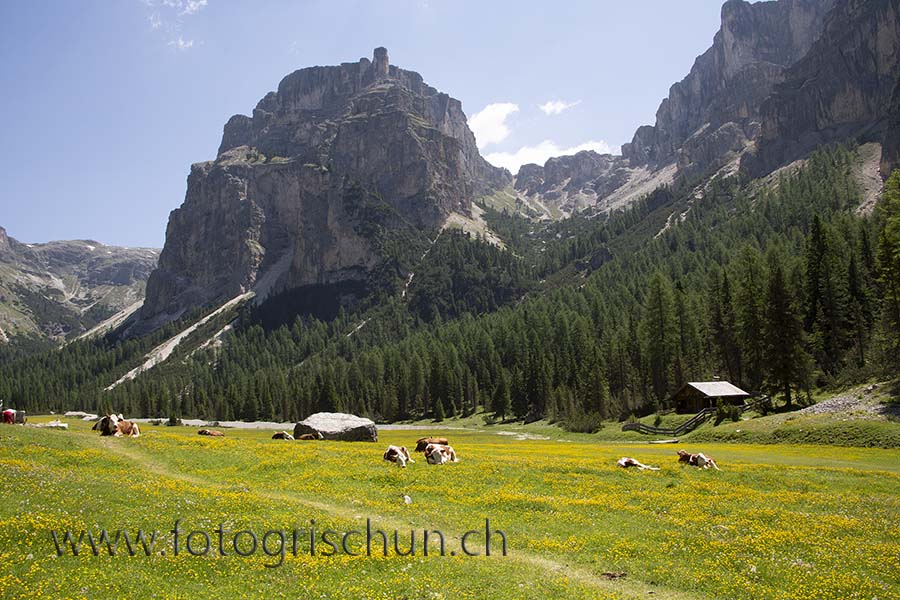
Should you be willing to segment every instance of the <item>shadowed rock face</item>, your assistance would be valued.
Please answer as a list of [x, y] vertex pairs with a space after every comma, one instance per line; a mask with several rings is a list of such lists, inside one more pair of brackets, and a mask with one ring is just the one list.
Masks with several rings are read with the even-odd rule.
[[742, 0], [728, 0], [722, 7], [721, 26], [708, 50], [697, 58], [689, 74], [670, 88], [668, 97], [662, 101], [656, 115], [656, 123], [638, 128], [631, 143], [623, 144], [622, 156], [562, 157], [551, 159], [544, 167], [524, 165], [516, 178], [516, 189], [525, 195], [540, 194], [545, 203], [572, 203], [573, 196], [579, 199], [592, 198], [597, 208], [605, 207], [603, 199], [626, 185], [635, 173], [658, 172], [674, 163], [681, 175], [701, 174], [735, 159], [750, 148], [760, 132], [760, 106], [784, 78], [785, 70], [806, 54], [823, 30], [825, 17], [836, 0], [784, 0], [751, 4]]
[[425, 84], [419, 74], [390, 65], [386, 48], [377, 48], [372, 62], [366, 59], [338, 66], [305, 68], [292, 73], [258, 103], [251, 117], [236, 114], [225, 126], [217, 159], [192, 166], [185, 202], [171, 214], [159, 268], [151, 275], [139, 329], [150, 329], [183, 314], [189, 307], [216, 303], [254, 288], [260, 294], [303, 286], [363, 280], [379, 258], [366, 230], [369, 220], [359, 203], [362, 196], [389, 209], [379, 227], [408, 226], [428, 230], [440, 226], [451, 212], [469, 213], [473, 196], [510, 184], [509, 172], [489, 165], [480, 155], [459, 101]]
[[900, 7], [895, 0], [841, 0], [828, 16], [824, 32], [805, 57], [786, 71], [784, 81], [761, 108], [762, 127], [758, 152], [744, 160], [742, 166], [752, 175], [765, 173], [806, 153], [818, 145], [851, 137], [864, 141], [880, 141], [883, 146], [883, 176], [897, 161], [897, 85], [900, 74]]
[[[824, 18], [835, 0], [787, 0], [750, 4], [742, 0], [730, 0], [722, 6], [722, 24], [709, 50], [699, 57], [685, 80], [673, 85], [657, 111], [656, 125], [638, 128], [632, 143], [623, 146], [623, 155], [634, 162], [660, 166], [677, 160], [684, 167], [696, 162], [707, 163], [709, 147], [736, 148], [752, 137], [761, 104], [783, 78], [784, 70], [802, 57], [822, 32]], [[687, 141], [686, 156], [678, 156]], [[738, 127], [721, 128], [728, 123], [735, 123]], [[717, 137], [715, 141], [706, 140], [708, 136]]]
[[900, 168], [900, 78], [898, 78], [897, 84], [894, 89], [888, 112], [887, 127], [882, 145], [882, 153], [880, 170], [883, 177], [887, 178], [894, 169]]

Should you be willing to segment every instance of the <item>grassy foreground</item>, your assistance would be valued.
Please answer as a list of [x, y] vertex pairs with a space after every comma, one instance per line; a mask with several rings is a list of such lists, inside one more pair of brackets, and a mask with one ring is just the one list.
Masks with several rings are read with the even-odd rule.
[[[284, 598], [657, 598], [900, 599], [900, 451], [791, 445], [682, 444], [717, 457], [723, 471], [701, 471], [676, 464], [674, 446], [604, 444], [583, 440], [523, 440], [484, 431], [446, 430], [462, 462], [435, 468], [420, 461], [403, 470], [380, 460], [388, 443], [410, 444], [421, 431], [383, 431], [377, 444], [281, 442], [269, 439], [271, 432], [228, 430], [226, 439], [202, 438], [191, 428], [146, 427], [140, 439], [100, 438], [81, 422], [68, 432], [0, 426], [0, 598], [196, 598], [201, 597]], [[399, 529], [401, 550], [409, 548], [409, 530], [440, 529], [457, 557], [429, 555], [381, 558], [379, 545], [374, 557], [338, 555], [310, 555], [305, 545], [295, 558], [288, 552], [281, 567], [278, 552], [247, 557], [218, 556], [216, 529], [256, 531], [307, 528], [315, 518], [317, 531], [365, 529], [366, 519], [390, 534]], [[120, 542], [117, 556], [93, 555], [85, 540], [80, 556], [57, 556], [50, 530], [100, 533], [98, 529], [161, 532], [153, 556], [127, 556]], [[468, 529], [483, 531], [485, 517], [508, 537], [508, 555], [469, 557], [460, 555], [459, 536]], [[200, 528], [212, 535], [212, 551], [204, 558], [185, 553], [173, 557], [171, 528], [178, 517], [185, 535]], [[663, 467], [659, 472], [624, 471], [614, 465], [620, 455]], [[626, 577], [607, 581], [604, 572], [626, 571]], [[481, 533], [468, 547], [483, 548]], [[351, 551], [365, 539], [350, 537]], [[279, 549], [273, 536], [268, 550]]]

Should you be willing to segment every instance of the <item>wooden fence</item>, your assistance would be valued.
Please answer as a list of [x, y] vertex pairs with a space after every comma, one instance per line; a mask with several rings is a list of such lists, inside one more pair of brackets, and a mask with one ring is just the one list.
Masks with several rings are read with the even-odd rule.
[[[651, 426], [638, 422], [631, 422], [623, 424], [622, 431], [637, 431], [643, 434], [678, 436], [690, 432], [706, 421], [717, 412], [717, 408], [711, 407], [702, 410], [686, 422], [674, 428], [662, 428]], [[765, 396], [738, 407], [741, 414], [758, 406], [768, 401], [769, 397]]]

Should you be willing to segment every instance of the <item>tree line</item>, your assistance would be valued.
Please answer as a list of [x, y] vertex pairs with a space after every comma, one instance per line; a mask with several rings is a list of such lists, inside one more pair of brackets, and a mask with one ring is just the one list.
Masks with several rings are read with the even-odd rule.
[[[797, 171], [780, 175], [772, 186], [733, 178], [661, 189], [629, 209], [599, 219], [574, 218], [542, 228], [511, 214], [489, 214], [496, 231], [515, 233], [507, 251], [460, 233], [443, 235], [415, 271], [406, 295], [392, 294], [374, 306], [325, 321], [304, 314], [277, 326], [263, 318], [266, 306], [237, 316], [234, 332], [221, 347], [180, 355], [107, 393], [101, 389], [138, 361], [150, 342], [107, 340], [75, 343], [65, 349], [5, 363], [0, 369], [0, 396], [30, 410], [73, 408], [101, 410], [107, 407], [140, 416], [197, 416], [212, 419], [296, 420], [321, 410], [348, 411], [387, 421], [427, 417], [439, 419], [485, 411], [494, 418], [548, 418], [574, 429], [593, 431], [604, 421], [665, 409], [668, 397], [684, 382], [720, 377], [752, 392], [769, 394], [787, 403], [806, 402], [813, 388], [841, 385], [896, 373], [900, 338], [900, 174], [891, 176], [875, 215], [857, 214], [862, 199], [852, 174], [857, 152], [851, 146], [821, 148]], [[600, 264], [587, 260], [601, 250], [612, 257]]]

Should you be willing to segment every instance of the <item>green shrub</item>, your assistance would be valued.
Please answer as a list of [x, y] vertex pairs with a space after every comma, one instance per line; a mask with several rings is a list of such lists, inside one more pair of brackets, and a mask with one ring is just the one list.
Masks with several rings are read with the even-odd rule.
[[562, 423], [563, 429], [569, 432], [584, 433], [595, 433], [602, 428], [602, 418], [600, 414], [596, 412], [578, 413], [569, 417]]

